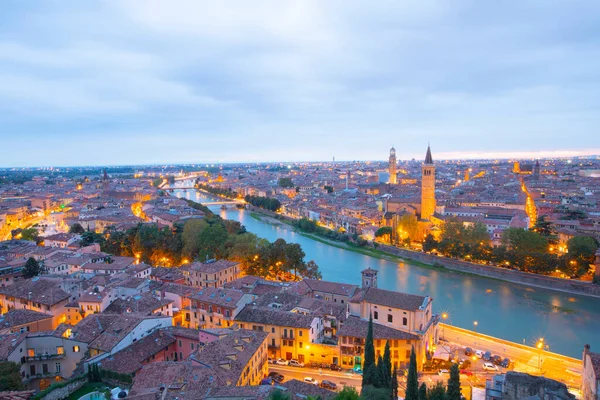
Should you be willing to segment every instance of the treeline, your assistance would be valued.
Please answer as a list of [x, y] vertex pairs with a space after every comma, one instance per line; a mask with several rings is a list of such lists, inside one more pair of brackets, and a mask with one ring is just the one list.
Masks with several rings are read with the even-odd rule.
[[275, 212], [281, 208], [281, 204], [279, 200], [275, 198], [266, 197], [260, 196], [256, 196], [246, 195], [244, 198], [246, 202], [254, 206]]
[[558, 270], [567, 276], [574, 278], [578, 278], [588, 273], [599, 245], [592, 237], [577, 236], [569, 240], [567, 244], [568, 252], [561, 254], [551, 250], [555, 250], [553, 230], [548, 228], [547, 223], [539, 223], [531, 230], [516, 228], [510, 228], [503, 231], [502, 244], [492, 248], [485, 225], [477, 223], [470, 227], [465, 227], [461, 221], [452, 221], [445, 222], [439, 243], [429, 234], [423, 242], [423, 251], [428, 252], [434, 251], [446, 256], [487, 263], [492, 263], [507, 268], [541, 274], [549, 274]]
[[205, 184], [198, 183], [197, 186], [198, 188], [215, 195], [221, 196], [234, 199], [238, 198], [238, 193], [234, 191], [233, 192], [231, 188], [223, 188], [215, 187]]
[[115, 231], [109, 228], [104, 234], [97, 237], [103, 251], [115, 255], [138, 257], [142, 261], [152, 265], [175, 266], [196, 260], [203, 261], [210, 259], [228, 259], [240, 262], [246, 274], [258, 275], [266, 278], [284, 280], [292, 280], [304, 278], [322, 278], [317, 265], [313, 261], [305, 262], [305, 254], [300, 245], [280, 239], [272, 243], [249, 232], [237, 221], [226, 220], [212, 213], [201, 219], [192, 219], [182, 224], [176, 224], [174, 228], [161, 228], [154, 224], [140, 224], [126, 231]]
[[324, 238], [356, 245], [361, 246], [368, 246], [368, 241], [364, 239], [357, 234], [349, 234], [347, 233], [329, 229], [318, 225], [315, 221], [306, 218], [302, 218], [293, 222], [293, 226], [305, 232], [314, 234]]

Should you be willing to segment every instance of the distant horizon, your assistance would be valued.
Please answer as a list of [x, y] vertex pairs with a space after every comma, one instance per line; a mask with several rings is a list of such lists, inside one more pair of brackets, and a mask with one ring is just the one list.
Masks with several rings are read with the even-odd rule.
[[[267, 164], [305, 164], [334, 163], [349, 163], [360, 162], [387, 163], [388, 159], [375, 159], [335, 160], [332, 159], [328, 160], [298, 160], [288, 161], [278, 160], [272, 161], [245, 161], [223, 162], [190, 162], [168, 163], [134, 164], [100, 164], [78, 165], [49, 165], [0, 167], [0, 170], [52, 169], [53, 168], [98, 168], [109, 167], [113, 168], [120, 167], [166, 167], [189, 166], [208, 167], [212, 168], [216, 166], [231, 165], [256, 164], [256, 165]], [[600, 159], [600, 151], [597, 153], [568, 155], [556, 156], [548, 156], [541, 155], [538, 157], [500, 157], [478, 158], [438, 158], [436, 159], [434, 155], [434, 163], [441, 162], [464, 161], [468, 162], [487, 161], [504, 161], [508, 162], [521, 161], [526, 161], [533, 162], [537, 160], [543, 161], [548, 160], [590, 159]], [[415, 157], [413, 158], [397, 159], [397, 163], [410, 162], [415, 161], [420, 162], [419, 158]]]

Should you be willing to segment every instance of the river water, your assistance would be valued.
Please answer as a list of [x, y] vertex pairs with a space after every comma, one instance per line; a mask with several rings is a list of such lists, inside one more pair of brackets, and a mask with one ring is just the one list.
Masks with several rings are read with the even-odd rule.
[[[249, 211], [236, 209], [220, 210], [219, 206], [211, 206], [213, 210], [224, 218], [241, 222], [248, 231], [271, 241], [282, 238], [289, 242], [299, 243], [305, 252], [307, 261], [313, 260], [319, 265], [324, 280], [348, 283], [360, 285], [362, 270], [369, 267], [379, 270], [379, 288], [434, 297], [433, 308], [436, 313], [448, 312], [448, 323], [511, 341], [532, 345], [542, 337], [551, 351], [580, 359], [584, 344], [592, 344], [592, 350], [600, 351], [600, 299], [522, 286], [483, 277], [470, 276], [450, 271], [430, 269], [405, 263], [400, 264], [375, 258], [321, 243], [295, 232], [289, 226], [275, 226], [251, 217]], [[205, 194], [191, 190], [174, 192], [176, 196], [203, 203], [212, 201]]]

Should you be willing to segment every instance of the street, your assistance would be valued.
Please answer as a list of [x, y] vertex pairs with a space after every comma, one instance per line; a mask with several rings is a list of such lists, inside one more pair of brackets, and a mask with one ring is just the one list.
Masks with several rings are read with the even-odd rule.
[[[509, 358], [514, 365], [511, 369], [518, 372], [522, 372], [534, 375], [541, 375], [564, 383], [571, 388], [579, 388], [581, 384], [582, 361], [543, 350], [538, 350], [534, 348], [504, 341], [488, 336], [449, 325], [445, 325], [444, 330], [445, 338], [447, 342], [441, 341], [438, 346], [444, 346], [458, 352], [458, 358], [469, 358], [464, 353], [464, 347], [470, 347], [474, 350], [489, 351], [493, 354]], [[482, 370], [483, 360], [477, 360], [475, 371], [478, 375]], [[504, 368], [499, 368], [501, 372], [505, 372]]]

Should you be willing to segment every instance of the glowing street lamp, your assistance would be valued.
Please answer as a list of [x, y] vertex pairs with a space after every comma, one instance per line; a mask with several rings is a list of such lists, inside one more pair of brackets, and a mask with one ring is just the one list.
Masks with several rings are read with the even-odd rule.
[[540, 338], [537, 343], [536, 346], [538, 350], [538, 368], [540, 371], [541, 374], [541, 354], [544, 347], [544, 338]]
[[473, 323], [474, 327], [474, 331], [477, 332], [478, 321], [474, 321]]
[[445, 312], [443, 312], [441, 316], [443, 321], [442, 332], [442, 337], [444, 341], [445, 339], [445, 327], [446, 321], [448, 317], [448, 314]]

